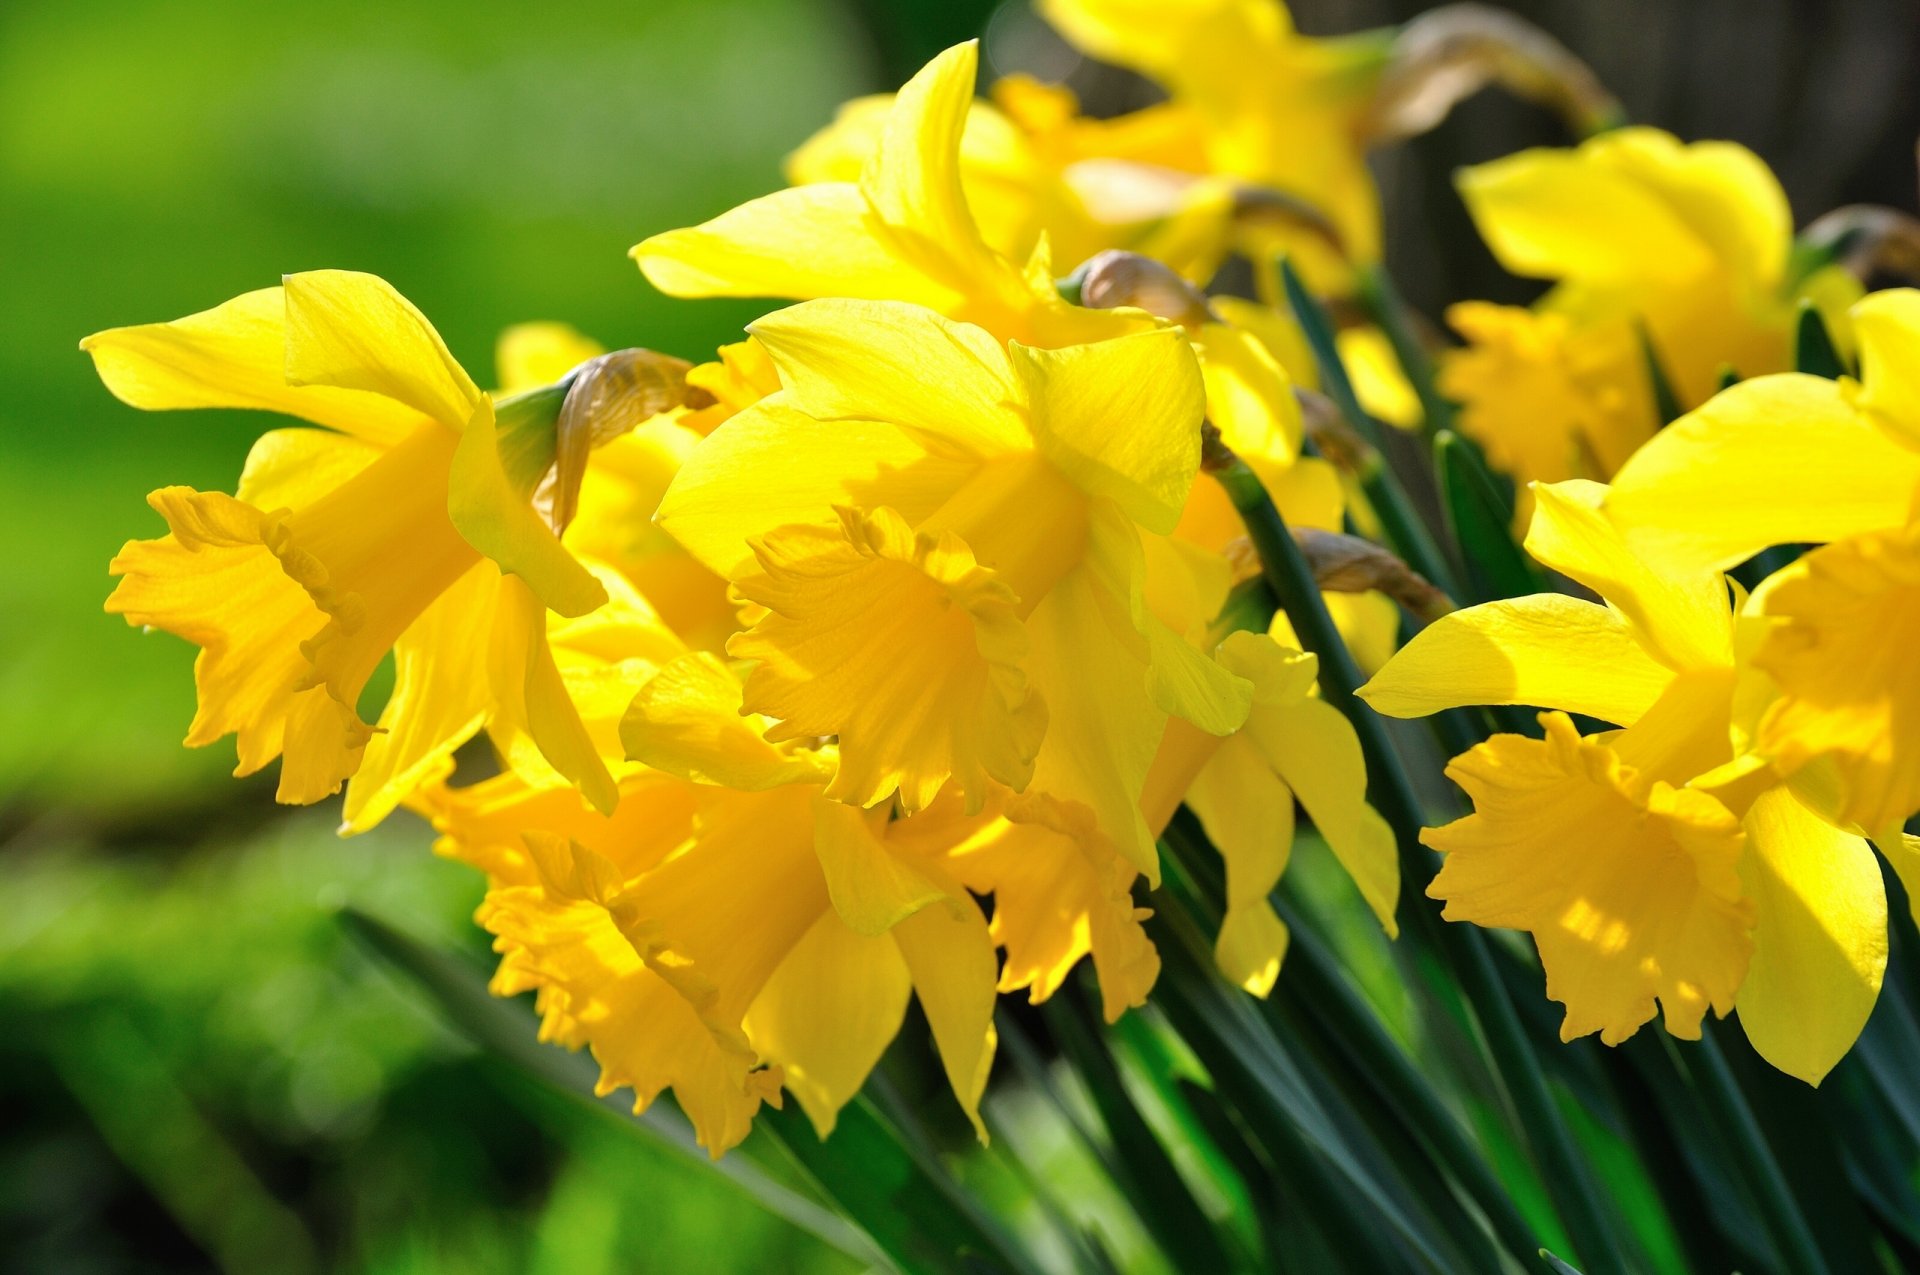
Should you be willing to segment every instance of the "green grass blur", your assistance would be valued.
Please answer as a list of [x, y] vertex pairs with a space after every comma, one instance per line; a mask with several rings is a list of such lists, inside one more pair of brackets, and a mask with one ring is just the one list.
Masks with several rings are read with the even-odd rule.
[[624, 252], [647, 233], [698, 220], [777, 184], [779, 159], [846, 98], [897, 78], [896, 64], [979, 27], [986, 5], [895, 6], [881, 23], [836, 0], [682, 0], [530, 6], [503, 2], [8, 0], [0, 15], [0, 864], [0, 1270], [375, 1272], [844, 1271], [847, 1261], [754, 1206], [714, 1174], [644, 1145], [484, 1062], [342, 935], [333, 911], [352, 903], [479, 956], [477, 876], [428, 854], [429, 829], [405, 815], [360, 840], [337, 840], [334, 811], [282, 812], [262, 779], [231, 781], [231, 743], [189, 753], [179, 743], [192, 714], [191, 647], [103, 614], [108, 561], [124, 540], [160, 532], [144, 493], [170, 482], [230, 490], [264, 417], [241, 413], [137, 413], [103, 391], [76, 342], [102, 327], [177, 318], [302, 269], [342, 266], [381, 274], [422, 307], [478, 381], [490, 379], [495, 333], [517, 320], [564, 319], [610, 345], [647, 345], [697, 359], [737, 333], [751, 306], [668, 302], [648, 288]]

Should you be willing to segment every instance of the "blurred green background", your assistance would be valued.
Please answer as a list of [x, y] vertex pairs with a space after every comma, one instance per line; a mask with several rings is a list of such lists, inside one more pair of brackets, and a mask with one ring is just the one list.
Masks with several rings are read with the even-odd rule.
[[428, 854], [429, 829], [407, 815], [353, 842], [333, 836], [337, 810], [287, 812], [271, 804], [270, 775], [233, 782], [231, 742], [192, 752], [178, 745], [192, 714], [191, 647], [102, 614], [107, 562], [125, 539], [159, 533], [144, 493], [168, 482], [230, 490], [263, 417], [240, 413], [139, 414], [103, 391], [76, 342], [101, 327], [179, 317], [308, 267], [361, 268], [387, 277], [427, 313], [478, 381], [490, 379], [494, 335], [514, 321], [563, 318], [611, 345], [649, 345], [697, 358], [737, 334], [751, 307], [664, 302], [624, 256], [645, 234], [703, 218], [779, 184], [778, 161], [846, 96], [878, 88], [925, 53], [979, 30], [986, 5], [891, 6], [881, 21], [834, 0], [647, 0], [646, 4], [124, 2], [10, 0], [0, 7], [0, 776], [0, 1023], [0, 1271], [423, 1271], [844, 1270], [848, 1264], [701, 1168], [622, 1137], [591, 1113], [545, 1098], [483, 1063], [339, 933], [333, 909], [350, 902], [478, 954], [478, 875]]
[[[843, 1271], [849, 1263], [695, 1165], [644, 1146], [486, 1064], [340, 934], [333, 912], [350, 902], [477, 955], [477, 876], [427, 853], [428, 829], [406, 815], [353, 842], [334, 838], [332, 810], [287, 813], [270, 802], [270, 775], [235, 784], [229, 743], [190, 753], [178, 743], [192, 714], [191, 649], [102, 614], [107, 562], [124, 540], [158, 533], [144, 493], [168, 482], [229, 490], [264, 419], [239, 413], [140, 414], [110, 399], [75, 346], [88, 331], [182, 316], [301, 269], [329, 266], [378, 272], [415, 300], [483, 383], [498, 330], [523, 319], [566, 319], [608, 345], [646, 345], [697, 358], [736, 335], [752, 306], [666, 302], [645, 286], [624, 251], [647, 233], [699, 220], [777, 184], [779, 159], [849, 96], [897, 84], [940, 47], [987, 30], [989, 67], [1072, 70], [1017, 0], [647, 0], [640, 4], [334, 0], [275, 6], [251, 0], [4, 0], [0, 19], [0, 872], [0, 1271]], [[1613, 5], [1522, 6], [1590, 56], [1643, 118], [1766, 146], [1780, 119], [1841, 101], [1881, 104], [1844, 133], [1858, 145], [1786, 151], [1788, 183], [1803, 219], [1842, 197], [1910, 202], [1911, 168], [1887, 158], [1913, 138], [1914, 95], [1876, 90], [1902, 63], [1862, 60], [1843, 82], [1807, 72], [1847, 30], [1869, 33], [1857, 50], [1912, 48], [1913, 9], [1859, 0], [1801, 39], [1805, 5], [1638, 7], [1652, 14], [1713, 11], [1707, 43], [1674, 35], [1656, 67]], [[1396, 267], [1422, 305], [1506, 289], [1472, 241], [1446, 180], [1452, 164], [1556, 137], [1538, 113], [1490, 99], [1384, 164]], [[1391, 0], [1298, 4], [1303, 28], [1331, 32], [1400, 19], [1421, 6]], [[1740, 113], [1701, 83], [1802, 86]], [[1127, 84], [1086, 78], [1095, 103], [1129, 101]]]

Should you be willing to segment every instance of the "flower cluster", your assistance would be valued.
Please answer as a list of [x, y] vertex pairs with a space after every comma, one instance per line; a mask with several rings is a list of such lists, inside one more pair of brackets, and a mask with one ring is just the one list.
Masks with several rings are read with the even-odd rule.
[[[640, 349], [606, 353], [567, 327], [533, 323], [501, 337], [495, 391], [480, 390], [415, 307], [376, 277], [320, 270], [174, 322], [108, 330], [83, 342], [110, 391], [136, 408], [259, 408], [303, 421], [260, 436], [232, 495], [168, 486], [149, 497], [168, 531], [123, 549], [108, 610], [198, 645], [192, 746], [235, 735], [240, 775], [279, 759], [279, 799], [309, 804], [344, 789], [344, 832], [364, 831], [403, 805], [432, 819], [442, 852], [483, 870], [501, 994], [535, 990], [545, 1039], [594, 1051], [604, 1090], [630, 1086], [641, 1107], [669, 1088], [715, 1155], [746, 1137], [759, 1104], [793, 1096], [824, 1135], [919, 1001], [958, 1101], [979, 1129], [999, 992], [1045, 999], [1088, 957], [1110, 1020], [1145, 1001], [1160, 969], [1140, 895], [1160, 883], [1156, 839], [1184, 804], [1223, 855], [1227, 887], [1214, 955], [1231, 982], [1265, 996], [1289, 942], [1269, 899], [1287, 864], [1298, 804], [1390, 934], [1408, 846], [1368, 804], [1361, 743], [1261, 580], [1239, 505], [1201, 462], [1241, 461], [1309, 550], [1392, 522], [1347, 433], [1308, 425], [1343, 354], [1370, 409], [1417, 429], [1420, 403], [1371, 316], [1322, 350], [1281, 298], [1282, 256], [1319, 295], [1349, 299], [1380, 271], [1381, 224], [1365, 155], [1432, 115], [1419, 42], [1387, 30], [1331, 41], [1298, 36], [1274, 0], [1047, 0], [1042, 12], [1082, 49], [1157, 80], [1168, 100], [1122, 118], [1089, 119], [1066, 89], [1011, 76], [978, 102], [974, 45], [946, 50], [893, 96], [857, 100], [792, 156], [788, 187], [631, 250], [663, 293], [786, 302], [700, 365]], [[1675, 1035], [1733, 1008], [1766, 1058], [1816, 1082], [1859, 1034], [1886, 960], [1885, 895], [1867, 838], [1904, 869], [1903, 819], [1920, 807], [1920, 680], [1899, 654], [1919, 619], [1920, 294], [1860, 295], [1850, 275], [1795, 254], [1785, 199], [1759, 160], [1736, 147], [1626, 128], [1468, 170], [1460, 186], [1488, 244], [1511, 270], [1556, 284], [1531, 310], [1462, 303], [1436, 382], [1490, 462], [1520, 483], [1528, 553], [1599, 600], [1555, 594], [1407, 608], [1406, 568], [1382, 552], [1329, 554], [1318, 582], [1375, 710], [1404, 717], [1480, 703], [1542, 706], [1540, 735], [1494, 735], [1452, 763], [1475, 813], [1430, 833], [1447, 917], [1531, 931], [1571, 1035], [1624, 1039], [1662, 1007]], [[1859, 383], [1784, 372], [1809, 299], [1865, 365]], [[1261, 301], [1204, 291], [1230, 254], [1252, 261]], [[1823, 545], [1747, 583], [1722, 574], [1775, 545]], [[366, 688], [390, 654], [394, 686], [375, 714]], [[1698, 410], [1660, 432], [1662, 394]]]

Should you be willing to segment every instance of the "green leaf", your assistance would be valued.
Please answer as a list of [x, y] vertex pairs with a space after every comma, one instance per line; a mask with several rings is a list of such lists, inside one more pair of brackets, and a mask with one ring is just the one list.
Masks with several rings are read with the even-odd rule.
[[1795, 336], [1795, 371], [1832, 380], [1851, 373], [1840, 353], [1820, 312], [1810, 300], [1803, 299], [1799, 305]]
[[1355, 477], [1379, 521], [1389, 548], [1444, 593], [1456, 598], [1461, 594], [1454, 571], [1413, 502], [1379, 450], [1383, 439], [1382, 428], [1363, 409], [1337, 348], [1332, 323], [1324, 308], [1311, 296], [1287, 259], [1278, 262], [1284, 291], [1317, 363], [1323, 389], [1343, 416], [1371, 445], [1355, 466]]
[[1648, 376], [1658, 423], [1663, 426], [1677, 419], [1684, 411], [1672, 382], [1646, 328], [1643, 324], [1636, 329], [1643, 360]]
[[1418, 332], [1413, 313], [1401, 297], [1382, 263], [1376, 262], [1362, 267], [1358, 273], [1360, 296], [1375, 322], [1384, 332], [1400, 366], [1421, 404], [1424, 433], [1431, 438], [1452, 427], [1456, 408], [1438, 391], [1434, 362]]
[[[912, 1270], [962, 1270], [954, 1255], [992, 1252], [999, 1246], [991, 1236], [978, 1234], [967, 1215], [948, 1201], [952, 1182], [941, 1170], [916, 1163], [865, 1102], [857, 1101], [843, 1110], [829, 1154], [796, 1109], [762, 1111], [754, 1137], [775, 1139], [860, 1229], [774, 1180], [760, 1167], [737, 1152], [711, 1161], [684, 1120], [657, 1103], [641, 1116], [630, 1116], [625, 1103], [610, 1095], [594, 1105], [621, 1114], [620, 1124], [725, 1176], [762, 1207], [857, 1260]], [[444, 953], [365, 913], [346, 908], [339, 916], [344, 927], [383, 961], [418, 985], [454, 1027], [491, 1055], [564, 1094], [590, 1104], [598, 1069], [588, 1057], [540, 1043], [529, 1002], [497, 999], [487, 989], [487, 974], [464, 959]], [[1001, 1262], [1003, 1269], [1027, 1271], [1023, 1260]]]
[[1514, 512], [1474, 445], [1450, 431], [1442, 430], [1434, 439], [1435, 469], [1448, 522], [1465, 562], [1473, 601], [1484, 602], [1544, 592], [1546, 585], [1537, 568], [1514, 540], [1512, 529]]
[[1208, 1270], [1242, 1269], [1247, 1263], [1243, 1257], [1233, 1258], [1167, 1151], [1126, 1090], [1119, 1068], [1098, 1033], [1087, 1025], [1085, 1006], [1058, 994], [1043, 1006], [1043, 1017], [1052, 1036], [1085, 1085], [1103, 1122], [1113, 1154], [1110, 1162], [1126, 1195], [1172, 1265], [1180, 1269], [1191, 1263]]
[[1547, 1249], [1541, 1248], [1538, 1255], [1546, 1262], [1550, 1270], [1556, 1275], [1583, 1275], [1578, 1269], [1559, 1258]]

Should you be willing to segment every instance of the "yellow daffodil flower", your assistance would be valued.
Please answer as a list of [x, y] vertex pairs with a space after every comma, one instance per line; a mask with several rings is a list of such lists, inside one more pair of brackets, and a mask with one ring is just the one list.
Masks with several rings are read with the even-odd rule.
[[[1878, 868], [1867, 842], [1827, 822], [1783, 775], [1735, 751], [1745, 714], [1735, 617], [1726, 581], [1717, 571], [1657, 569], [1636, 557], [1600, 507], [1605, 488], [1574, 480], [1540, 488], [1527, 548], [1540, 561], [1599, 594], [1606, 606], [1550, 593], [1486, 604], [1448, 615], [1419, 634], [1360, 692], [1378, 711], [1412, 717], [1470, 703], [1542, 706], [1543, 740], [1501, 734], [1454, 760], [1448, 772], [1473, 798], [1475, 814], [1422, 835], [1446, 860], [1428, 893], [1447, 902], [1446, 917], [1532, 932], [1548, 975], [1548, 994], [1566, 1005], [1564, 1040], [1597, 1031], [1608, 1044], [1626, 1039], [1661, 1007], [1670, 1033], [1697, 1039], [1704, 1013], [1736, 1010], [1755, 1049], [1778, 1068], [1816, 1085], [1856, 1040], [1877, 998], [1886, 957], [1885, 900]], [[1580, 736], [1569, 713], [1596, 717], [1624, 729]]]
[[1728, 567], [1771, 545], [1808, 542], [1821, 545], [1770, 579], [1756, 597], [1764, 621], [1751, 659], [1772, 695], [1754, 730], [1753, 747], [1779, 768], [1830, 790], [1832, 815], [1869, 833], [1897, 867], [1910, 872], [1900, 825], [1920, 807], [1920, 750], [1913, 746], [1920, 717], [1920, 685], [1905, 658], [1920, 630], [1915, 604], [1920, 554], [1913, 518], [1920, 491], [1920, 384], [1911, 370], [1920, 356], [1920, 291], [1897, 290], [1866, 297], [1852, 311], [1862, 356], [1859, 383], [1786, 373], [1733, 386], [1664, 431], [1623, 468], [1606, 504], [1638, 550], [1662, 565]]
[[1788, 368], [1798, 301], [1809, 296], [1835, 317], [1858, 292], [1835, 267], [1798, 280], [1788, 271], [1793, 229], [1786, 197], [1764, 162], [1742, 147], [1726, 142], [1683, 143], [1663, 131], [1638, 126], [1605, 133], [1571, 149], [1535, 149], [1467, 169], [1458, 184], [1483, 239], [1508, 271], [1556, 285], [1535, 310], [1468, 302], [1453, 307], [1447, 318], [1469, 345], [1442, 361], [1441, 389], [1462, 404], [1461, 427], [1521, 482], [1608, 477], [1659, 425], [1643, 336], [1683, 408], [1702, 403], [1715, 392], [1727, 367], [1748, 378]]
[[1149, 777], [1144, 804], [1150, 826], [1164, 828], [1182, 801], [1194, 811], [1226, 862], [1226, 910], [1216, 944], [1216, 962], [1227, 977], [1255, 995], [1266, 996], [1276, 981], [1290, 935], [1268, 901], [1291, 857], [1296, 796], [1389, 935], [1397, 935], [1398, 860], [1391, 828], [1365, 801], [1366, 776], [1359, 743], [1347, 719], [1316, 696], [1317, 657], [1283, 646], [1267, 635], [1241, 632], [1228, 636], [1215, 654], [1221, 665], [1254, 684], [1254, 705], [1242, 729], [1222, 739], [1178, 719], [1170, 721]]
[[1016, 816], [1091, 819], [1142, 872], [1157, 873], [1151, 837], [1138, 812], [1140, 785], [1169, 711], [1223, 733], [1245, 719], [1251, 688], [1206, 659], [1145, 606], [1142, 536], [1173, 531], [1196, 475], [1203, 393], [1198, 366], [1182, 334], [1164, 328], [1058, 351], [1002, 345], [981, 330], [902, 303], [828, 300], [805, 303], [756, 322], [752, 330], [780, 368], [785, 391], [731, 418], [691, 455], [662, 502], [660, 524], [767, 613], [728, 648], [755, 663], [746, 685], [747, 706], [778, 721], [774, 737], [837, 736], [841, 765], [830, 795], [867, 807], [896, 795], [904, 810], [924, 809], [949, 780], [980, 810], [994, 784], [1016, 791]]
[[1325, 291], [1345, 286], [1348, 262], [1371, 262], [1380, 256], [1379, 199], [1365, 161], [1364, 122], [1391, 46], [1391, 32], [1375, 32], [1328, 40], [1297, 35], [1285, 6], [1275, 0], [1042, 0], [1040, 11], [1069, 41], [1092, 56], [1139, 72], [1166, 88], [1172, 101], [1162, 111], [1161, 128], [1169, 112], [1188, 125], [1186, 150], [1169, 167], [1228, 179], [1295, 198], [1324, 214], [1342, 241], [1336, 253], [1319, 239], [1283, 229], [1246, 227], [1260, 242], [1248, 254], [1263, 259], [1284, 251], [1292, 254], [1311, 283]]
[[[995, 83], [990, 101], [974, 100], [966, 116], [958, 156], [960, 182], [969, 208], [989, 248], [1014, 262], [1029, 261], [1044, 239], [1051, 260], [1068, 269], [1107, 249], [1127, 249], [1159, 260], [1199, 283], [1211, 278], [1227, 248], [1233, 212], [1231, 185], [1173, 170], [1165, 161], [1189, 159], [1198, 149], [1187, 128], [1177, 140], [1164, 125], [1174, 114], [1162, 106], [1109, 122], [1082, 117], [1071, 91], [1016, 75]], [[828, 126], [807, 140], [787, 161], [787, 177], [793, 185], [827, 182], [856, 183], [881, 146], [895, 98], [878, 94], [845, 104]]]
[[892, 101], [874, 151], [861, 168], [858, 181], [821, 181], [789, 188], [754, 200], [699, 226], [656, 234], [631, 250], [643, 273], [661, 292], [684, 297], [737, 296], [807, 299], [836, 297], [909, 301], [986, 328], [1002, 338], [1047, 347], [1097, 340], [1142, 325], [1128, 316], [1073, 307], [1058, 296], [1049, 253], [1042, 242], [1026, 261], [1016, 261], [987, 243], [968, 203], [960, 159], [976, 76], [977, 46], [969, 42], [943, 52], [918, 73]]
[[501, 995], [538, 988], [544, 1039], [592, 1048], [602, 1067], [601, 1093], [630, 1085], [641, 1110], [670, 1085], [706, 1147], [717, 1155], [743, 1138], [761, 1101], [778, 1102], [784, 1084], [825, 1136], [900, 1027], [909, 994], [918, 994], [958, 1097], [974, 1122], [993, 1052], [996, 961], [987, 922], [972, 897], [943, 871], [938, 860], [978, 824], [949, 807], [898, 821], [823, 798], [833, 751], [767, 744], [762, 723], [742, 716], [739, 684], [713, 656], [694, 654], [670, 662], [643, 683], [620, 731], [630, 750], [648, 765], [622, 775], [623, 802], [611, 817], [590, 810], [568, 790], [535, 790], [511, 774], [423, 800], [443, 835], [442, 850], [487, 870], [491, 887], [479, 914], [504, 956], [494, 986]]
[[[605, 807], [616, 795], [568, 697], [545, 638], [548, 610], [580, 616], [606, 601], [606, 587], [565, 549], [534, 507], [532, 495], [553, 451], [552, 408], [524, 398], [496, 403], [477, 389], [418, 310], [372, 275], [322, 271], [289, 276], [284, 283], [175, 322], [109, 330], [83, 341], [108, 389], [133, 406], [152, 409], [224, 406], [280, 411], [324, 427], [273, 430], [256, 442], [235, 496], [168, 486], [148, 498], [170, 527], [163, 539], [129, 542], [111, 568], [122, 579], [106, 606], [132, 623], [173, 631], [203, 648], [195, 664], [200, 707], [186, 742], [198, 746], [235, 733], [242, 775], [283, 757], [278, 799], [306, 804], [336, 791], [374, 753], [369, 818], [385, 813], [436, 760], [435, 749], [491, 691], [494, 724], [506, 736], [529, 739], [555, 768]], [[361, 692], [381, 658], [403, 648], [392, 708], [409, 726], [379, 741], [356, 709]]]

